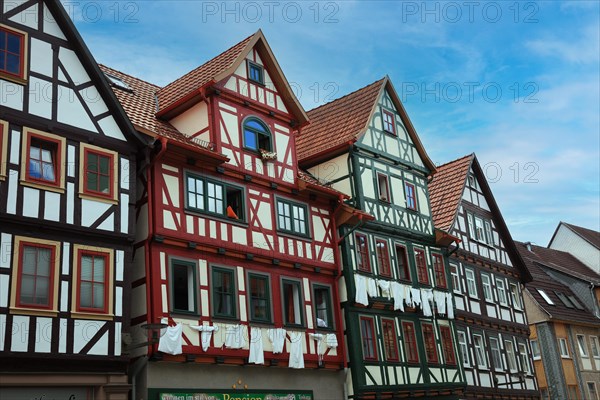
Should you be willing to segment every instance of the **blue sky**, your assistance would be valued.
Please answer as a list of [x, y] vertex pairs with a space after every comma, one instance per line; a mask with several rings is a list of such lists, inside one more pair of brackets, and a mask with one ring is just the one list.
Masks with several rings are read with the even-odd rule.
[[474, 2], [372, 1], [278, 1], [234, 2], [168, 1], [129, 1], [63, 2], [97, 61], [159, 85], [168, 83], [262, 28], [283, 70], [306, 110], [365, 86], [387, 74], [391, 78], [432, 160], [439, 165], [472, 152], [476, 152], [514, 239], [546, 245], [560, 220], [600, 231], [600, 1], [539, 2], [487, 1]]

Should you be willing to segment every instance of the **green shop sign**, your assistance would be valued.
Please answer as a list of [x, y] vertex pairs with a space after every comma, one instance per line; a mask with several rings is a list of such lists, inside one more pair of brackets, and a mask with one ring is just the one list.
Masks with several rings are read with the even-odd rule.
[[255, 393], [243, 392], [235, 392], [224, 391], [220, 392], [163, 392], [159, 393], [159, 400], [314, 400], [312, 392], [292, 392], [288, 391], [282, 392], [259, 392]]

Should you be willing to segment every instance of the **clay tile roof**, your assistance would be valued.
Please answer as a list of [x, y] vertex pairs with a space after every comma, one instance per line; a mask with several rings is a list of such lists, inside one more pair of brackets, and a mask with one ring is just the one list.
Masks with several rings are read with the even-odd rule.
[[474, 155], [471, 154], [437, 167], [437, 172], [434, 177], [432, 182], [428, 185], [434, 225], [437, 228], [447, 232], [451, 229], [453, 223], [457, 212], [462, 195], [467, 175], [469, 171]]
[[[582, 310], [575, 308], [570, 308], [565, 305], [557, 295], [556, 292], [575, 297], [581, 306], [585, 307], [583, 302], [579, 300], [573, 291], [566, 285], [560, 282], [555, 279], [545, 271], [545, 267], [551, 259], [556, 265], [560, 265], [564, 268], [569, 268], [579, 262], [567, 253], [542, 247], [531, 245], [532, 251], [529, 251], [525, 243], [515, 242], [521, 256], [525, 262], [527, 268], [532, 276], [533, 280], [525, 285], [535, 301], [555, 319], [587, 323], [600, 323], [598, 319], [591, 311], [586, 309]], [[538, 289], [542, 290], [550, 299], [555, 305], [548, 304], [538, 291]]]
[[199, 148], [207, 149], [208, 144], [199, 144], [189, 139], [170, 124], [155, 117], [156, 107], [156, 99], [155, 95], [160, 87], [103, 65], [100, 65], [100, 69], [106, 74], [116, 77], [125, 83], [131, 90], [125, 90], [113, 85], [113, 91], [120, 102], [127, 115], [137, 130], [141, 131], [152, 136], [156, 135], [164, 137]]
[[312, 110], [307, 113], [311, 123], [303, 129], [301, 134], [297, 138], [297, 152], [299, 162], [312, 156], [354, 141], [358, 134], [362, 132], [367, 125], [369, 117], [382, 87], [385, 77], [360, 89]]
[[174, 81], [158, 91], [158, 99], [159, 109], [156, 111], [161, 111], [167, 108], [180, 99], [200, 88], [222, 72], [228, 69], [238, 57], [246, 46], [255, 35], [253, 34], [217, 56]]
[[574, 225], [563, 222], [562, 223], [576, 233], [595, 247], [600, 249], [600, 232], [589, 229]]

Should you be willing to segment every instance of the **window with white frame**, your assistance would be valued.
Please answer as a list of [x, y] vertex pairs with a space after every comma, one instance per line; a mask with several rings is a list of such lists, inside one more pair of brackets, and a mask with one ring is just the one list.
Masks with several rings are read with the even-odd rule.
[[512, 372], [516, 372], [518, 368], [517, 367], [517, 363], [515, 351], [513, 342], [509, 340], [505, 340], [505, 348], [509, 370]]
[[519, 343], [518, 348], [519, 346], [519, 359], [520, 357], [522, 371], [528, 374], [530, 374], [531, 371], [529, 363], [529, 358], [527, 352], [527, 348], [526, 344], [522, 343]]
[[553, 302], [545, 291], [540, 289], [537, 289], [538, 292], [543, 299], [550, 305], [555, 305], [555, 303]]
[[466, 335], [464, 331], [462, 331], [458, 330], [457, 332], [459, 348], [462, 360], [463, 366], [468, 367], [470, 367], [470, 359]]
[[490, 347], [494, 369], [497, 370], [503, 370], [502, 356], [501, 353], [498, 339], [494, 337], [490, 337], [489, 339], [490, 343]]
[[486, 301], [488, 301], [493, 302], [493, 298], [492, 291], [490, 276], [488, 274], [482, 273], [481, 276], [482, 285], [484, 297]]
[[536, 339], [530, 341], [532, 352], [533, 359], [536, 360], [540, 359], [541, 357], [540, 349], [538, 340]]
[[507, 298], [505, 286], [505, 283], [503, 279], [498, 279], [496, 280], [496, 284], [497, 290], [499, 303], [502, 305], [507, 305]]
[[590, 400], [600, 400], [598, 396], [598, 392], [597, 391], [595, 382], [587, 382], [587, 386]]
[[467, 212], [467, 217], [469, 232], [471, 239], [475, 240], [482, 243], [492, 246], [493, 244], [493, 239], [491, 225], [490, 221], [474, 214]]
[[478, 334], [473, 334], [473, 342], [475, 350], [475, 354], [477, 363], [480, 368], [487, 368], [487, 361], [485, 351], [485, 347], [482, 336]]
[[461, 292], [461, 288], [460, 279], [458, 272], [458, 266], [454, 264], [450, 263], [450, 269], [452, 278], [453, 288], [454, 292], [460, 293]]
[[465, 268], [465, 272], [467, 285], [468, 295], [474, 298], [478, 298], [477, 287], [476, 285], [475, 274], [473, 270], [468, 268]]
[[510, 292], [514, 308], [521, 309], [523, 308], [521, 300], [520, 290], [519, 289], [519, 285], [515, 283], [511, 283], [509, 284], [510, 288]]
[[558, 342], [560, 354], [562, 358], [569, 358], [569, 354], [567, 342], [565, 338], [558, 338]]
[[577, 334], [576, 336], [577, 340], [578, 347], [581, 357], [587, 358], [589, 357], [584, 335]]

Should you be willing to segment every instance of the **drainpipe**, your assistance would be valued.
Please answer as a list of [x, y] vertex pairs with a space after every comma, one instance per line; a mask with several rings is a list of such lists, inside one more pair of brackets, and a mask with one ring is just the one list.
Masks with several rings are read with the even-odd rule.
[[143, 356], [134, 362], [132, 366], [132, 370], [131, 374], [132, 378], [131, 399], [133, 400], [137, 400], [136, 396], [137, 378], [137, 377], [146, 365], [148, 361], [148, 357], [147, 356]]

